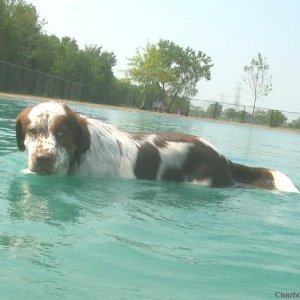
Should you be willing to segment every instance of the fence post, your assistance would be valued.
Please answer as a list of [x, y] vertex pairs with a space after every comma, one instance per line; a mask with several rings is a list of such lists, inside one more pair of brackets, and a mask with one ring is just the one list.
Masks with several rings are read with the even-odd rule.
[[217, 110], [218, 104], [218, 102], [216, 102], [215, 105], [215, 107], [213, 119], [216, 119]]
[[24, 78], [25, 68], [21, 68], [21, 76], [19, 86], [19, 91], [17, 92], [21, 93], [20, 92], [24, 94]]
[[53, 77], [53, 84], [52, 93], [52, 97], [55, 98], [55, 94], [56, 82], [56, 77]]
[[245, 118], [246, 106], [244, 106], [244, 108], [242, 116], [242, 123], [244, 123], [245, 122]]
[[132, 106], [134, 107], [135, 106], [136, 92], [134, 88], [133, 95]]
[[5, 68], [6, 66], [5, 71], [5, 85], [4, 86], [6, 92], [8, 89], [8, 65], [9, 64], [5, 63]]
[[270, 122], [269, 126], [272, 127], [273, 118], [274, 110], [271, 110], [271, 113]]
[[38, 78], [38, 74], [37, 71], [34, 71], [35, 76], [34, 85], [34, 93], [32, 94], [37, 95], [37, 89], [38, 83], [37, 82]]

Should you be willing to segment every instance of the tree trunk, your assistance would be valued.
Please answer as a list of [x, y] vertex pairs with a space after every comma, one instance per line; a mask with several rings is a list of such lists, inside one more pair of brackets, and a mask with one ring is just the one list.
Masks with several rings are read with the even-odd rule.
[[255, 92], [254, 98], [254, 102], [252, 114], [251, 121], [251, 125], [253, 125], [254, 121], [254, 117], [256, 105], [257, 95]]
[[158, 81], [157, 84], [160, 96], [160, 100], [162, 101], [164, 109], [165, 111], [166, 105], [166, 97], [165, 88], [165, 84], [163, 83], [161, 87]]
[[186, 110], [185, 116], [189, 116], [190, 108], [190, 101], [192, 100], [188, 99], [187, 102], [188, 100], [187, 112]]
[[169, 104], [166, 109], [166, 112], [169, 113], [171, 108], [174, 103], [176, 99], [177, 98], [171, 98], [171, 102]]
[[143, 100], [141, 106], [140, 105], [139, 109], [144, 110], [146, 110], [146, 93], [144, 93], [143, 98]]
[[142, 110], [146, 110], [146, 96], [147, 84], [146, 82], [144, 89], [143, 99], [142, 103], [139, 108], [140, 109]]

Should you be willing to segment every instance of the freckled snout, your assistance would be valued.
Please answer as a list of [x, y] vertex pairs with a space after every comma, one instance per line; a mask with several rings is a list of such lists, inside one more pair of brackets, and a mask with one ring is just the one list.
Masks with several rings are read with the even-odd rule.
[[54, 152], [44, 151], [39, 151], [34, 155], [33, 159], [33, 163], [32, 170], [33, 171], [39, 174], [49, 174], [53, 173], [54, 169], [55, 159], [56, 161], [56, 156]]

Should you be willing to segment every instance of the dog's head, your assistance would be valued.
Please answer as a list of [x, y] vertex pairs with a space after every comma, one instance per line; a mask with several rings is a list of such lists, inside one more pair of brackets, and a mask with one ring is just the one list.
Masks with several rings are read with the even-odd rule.
[[66, 174], [71, 172], [75, 163], [80, 161], [80, 156], [90, 148], [90, 137], [87, 120], [71, 110], [67, 105], [52, 101], [50, 102], [44, 102], [24, 110], [18, 115], [16, 125], [16, 135], [18, 148], [22, 151], [28, 150], [28, 166], [31, 171], [40, 174]]

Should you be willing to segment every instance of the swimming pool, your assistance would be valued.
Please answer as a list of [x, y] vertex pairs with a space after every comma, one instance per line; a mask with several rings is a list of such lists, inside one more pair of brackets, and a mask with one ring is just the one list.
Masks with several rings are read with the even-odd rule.
[[[34, 101], [14, 101], [1, 99], [0, 104], [0, 202], [0, 283], [1, 299], [234, 299], [276, 299], [280, 292], [291, 292], [300, 293], [300, 194], [284, 194], [252, 189], [211, 189], [185, 183], [157, 182], [130, 180], [26, 175], [20, 171], [26, 167], [26, 155], [18, 151], [15, 140], [14, 120], [19, 111]], [[171, 116], [98, 108], [77, 104], [70, 107], [81, 112], [117, 125], [132, 131], [179, 131], [199, 135], [208, 140], [233, 161], [254, 166], [263, 166], [281, 170], [290, 176], [298, 188], [300, 187], [300, 135]]]

